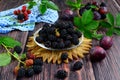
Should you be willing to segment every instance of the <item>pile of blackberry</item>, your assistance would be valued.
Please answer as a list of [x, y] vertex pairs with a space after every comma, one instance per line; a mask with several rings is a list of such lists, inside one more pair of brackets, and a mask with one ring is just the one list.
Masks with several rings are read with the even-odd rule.
[[20, 68], [18, 69], [17, 78], [20, 79], [23, 77], [31, 77], [35, 74], [38, 74], [42, 72], [42, 68], [43, 62], [41, 59], [37, 58], [33, 60], [35, 61], [34, 62], [33, 65], [28, 67], [29, 68], [25, 68], [24, 65], [20, 65]]
[[105, 2], [101, 2], [99, 5], [97, 2], [91, 2], [93, 3], [88, 2], [86, 5], [79, 10], [80, 15], [82, 16], [82, 15], [86, 10], [90, 10], [91, 9], [93, 13], [94, 17], [94, 20], [99, 20], [107, 18], [106, 17], [106, 15], [108, 12], [107, 6]]
[[36, 37], [36, 41], [39, 43], [43, 43], [46, 47], [51, 48], [58, 49], [62, 49], [72, 47], [70, 46], [79, 44], [79, 39], [81, 36], [82, 35], [81, 32], [80, 32], [77, 30], [75, 28], [72, 23], [73, 22], [59, 22], [61, 21], [57, 22], [56, 23], [51, 25], [46, 23], [45, 25], [44, 23], [42, 30], [40, 30], [38, 34], [40, 35]]

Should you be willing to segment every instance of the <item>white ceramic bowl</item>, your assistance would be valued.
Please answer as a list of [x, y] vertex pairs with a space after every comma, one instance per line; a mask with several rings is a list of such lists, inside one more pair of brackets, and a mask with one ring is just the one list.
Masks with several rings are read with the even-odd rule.
[[45, 45], [41, 43], [41, 44], [36, 41], [36, 37], [38, 36], [38, 32], [43, 28], [39, 28], [34, 34], [34, 40], [37, 45], [45, 49], [52, 50], [67, 50], [72, 49], [77, 47], [82, 43], [84, 38], [83, 33], [80, 39], [79, 37], [79, 44], [77, 45], [72, 45], [71, 47], [67, 48], [59, 49], [49, 48], [45, 46]]

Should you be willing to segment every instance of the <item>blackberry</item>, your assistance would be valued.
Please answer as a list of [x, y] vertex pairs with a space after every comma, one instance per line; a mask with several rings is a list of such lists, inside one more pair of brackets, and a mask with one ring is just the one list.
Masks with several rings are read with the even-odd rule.
[[52, 42], [51, 48], [52, 47], [53, 48], [57, 48], [57, 44], [59, 43], [55, 42]]
[[75, 62], [72, 69], [73, 71], [80, 70], [81, 69], [83, 64], [81, 63], [83, 62], [78, 61], [76, 62]]
[[42, 70], [42, 66], [36, 65], [34, 65], [33, 68], [34, 72], [37, 74], [41, 72]]
[[78, 38], [77, 34], [72, 34], [72, 38], [78, 39]]
[[73, 28], [68, 28], [67, 31], [69, 34], [73, 34], [75, 32]]
[[70, 47], [71, 46], [71, 42], [72, 41], [68, 40], [63, 43], [65, 43], [65, 47]]
[[101, 19], [105, 19], [106, 18], [106, 14], [101, 14]]
[[68, 53], [64, 52], [66, 53], [62, 53], [61, 58], [62, 60], [66, 60], [68, 57]]
[[72, 41], [73, 44], [75, 45], [79, 44], [79, 39], [73, 38]]
[[85, 9], [89, 10], [90, 8], [91, 10], [91, 3], [87, 3], [85, 6]]
[[51, 47], [51, 42], [49, 41], [47, 41], [43, 44], [47, 47]]
[[58, 42], [62, 42], [64, 40], [61, 38], [57, 38], [56, 42], [57, 41]]
[[43, 37], [39, 36], [37, 38], [36, 36], [36, 40], [38, 43], [42, 43], [43, 41]]
[[50, 34], [54, 34], [55, 32], [55, 28], [54, 27], [50, 27], [47, 31], [48, 35], [50, 32]]
[[49, 35], [48, 38], [48, 40], [53, 41], [57, 40], [55, 39], [57, 38], [53, 35]]
[[58, 70], [55, 76], [59, 79], [65, 79], [67, 77], [68, 73], [64, 70]]
[[70, 28], [74, 29], [74, 26], [72, 22], [68, 22], [67, 25], [68, 23], [68, 27], [66, 28]]
[[42, 59], [36, 58], [34, 61], [34, 65], [38, 65], [42, 66], [43, 64], [43, 63]]
[[16, 76], [20, 78], [25, 76], [25, 68], [21, 68], [18, 70], [18, 75]]
[[30, 77], [34, 75], [34, 71], [32, 67], [30, 69], [29, 67], [26, 71], [25, 75], [26, 77]]
[[102, 2], [101, 1], [100, 7], [106, 7], [106, 3]]
[[20, 46], [16, 46], [15, 45], [14, 50], [16, 53], [21, 53], [22, 49]]
[[83, 12], [84, 12], [88, 9], [85, 9], [84, 7], [80, 9], [79, 12], [82, 17]]
[[57, 47], [59, 48], [57, 49], [62, 49], [66, 46], [65, 45], [61, 40], [60, 44], [59, 42]]
[[44, 30], [41, 30], [37, 33], [40, 35], [44, 33]]
[[64, 29], [60, 31], [60, 35], [64, 35], [67, 34], [67, 33], [66, 29]]
[[18, 14], [17, 19], [19, 20], [23, 20], [24, 18], [24, 14]]
[[75, 33], [78, 37], [79, 39], [82, 35], [82, 33], [80, 31], [76, 31]]
[[71, 40], [72, 38], [72, 36], [68, 34], [66, 37], [66, 40]]

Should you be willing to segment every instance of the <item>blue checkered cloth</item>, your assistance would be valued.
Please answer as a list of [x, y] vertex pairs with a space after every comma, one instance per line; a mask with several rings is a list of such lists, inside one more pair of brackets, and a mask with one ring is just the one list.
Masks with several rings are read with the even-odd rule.
[[[17, 19], [17, 16], [13, 14], [14, 12], [14, 10], [22, 9], [22, 6], [24, 5], [22, 5], [16, 8], [0, 12], [0, 33], [7, 33], [13, 30], [14, 30], [18, 29], [16, 30], [26, 31], [30, 31], [34, 30], [35, 24], [36, 23], [42, 22], [49, 23], [53, 24], [56, 20], [57, 22], [57, 20], [59, 16], [58, 17], [58, 12], [54, 10], [50, 9], [47, 9], [47, 10], [44, 15], [41, 14], [38, 9], [38, 5], [34, 6], [31, 10], [31, 14], [29, 14], [29, 18], [28, 20], [23, 22], [24, 23], [19, 23]], [[29, 5], [27, 4], [23, 4], [27, 6]]]

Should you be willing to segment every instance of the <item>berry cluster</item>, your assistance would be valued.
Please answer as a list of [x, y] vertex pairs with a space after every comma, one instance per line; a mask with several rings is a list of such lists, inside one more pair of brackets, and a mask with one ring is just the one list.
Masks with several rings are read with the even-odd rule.
[[51, 25], [51, 27], [49, 24], [45, 23], [47, 24], [43, 25], [42, 31], [41, 29], [38, 34], [40, 35], [36, 37], [36, 41], [39, 43], [43, 43], [46, 47], [57, 49], [62, 49], [72, 47], [70, 46], [79, 44], [79, 39], [81, 36], [82, 35], [81, 32], [80, 32], [76, 30], [75, 29], [72, 23], [70, 22], [56, 22], [56, 23]]
[[28, 10], [26, 6], [22, 6], [22, 9], [20, 11], [19, 9], [14, 11], [14, 14], [17, 15], [17, 18], [19, 22], [23, 22], [27, 20], [28, 20], [28, 16], [31, 12], [32, 11]]
[[[82, 16], [83, 12], [87, 10], [92, 9], [94, 16], [94, 20], [96, 20], [105, 19], [106, 17], [106, 13], [108, 12], [106, 4], [103, 2], [102, 1], [100, 5], [96, 2], [91, 2], [93, 3], [88, 3], [83, 7], [79, 10], [80, 15]], [[94, 6], [96, 7], [91, 7]]]
[[[59, 79], [64, 79], [68, 76], [68, 72], [62, 69], [60, 69], [56, 72], [55, 77], [57, 77]], [[73, 64], [72, 69], [72, 71], [76, 71], [81, 69], [83, 64], [81, 63], [83, 62], [77, 61]]]
[[20, 63], [20, 65], [19, 65], [14, 68], [14, 72], [17, 77], [19, 78], [26, 77], [30, 77], [34, 75], [34, 74], [38, 74], [42, 71], [42, 67], [43, 63], [42, 59], [38, 58], [34, 58], [36, 57], [32, 54], [31, 53], [27, 53], [26, 56], [27, 57], [24, 62], [25, 63]]

